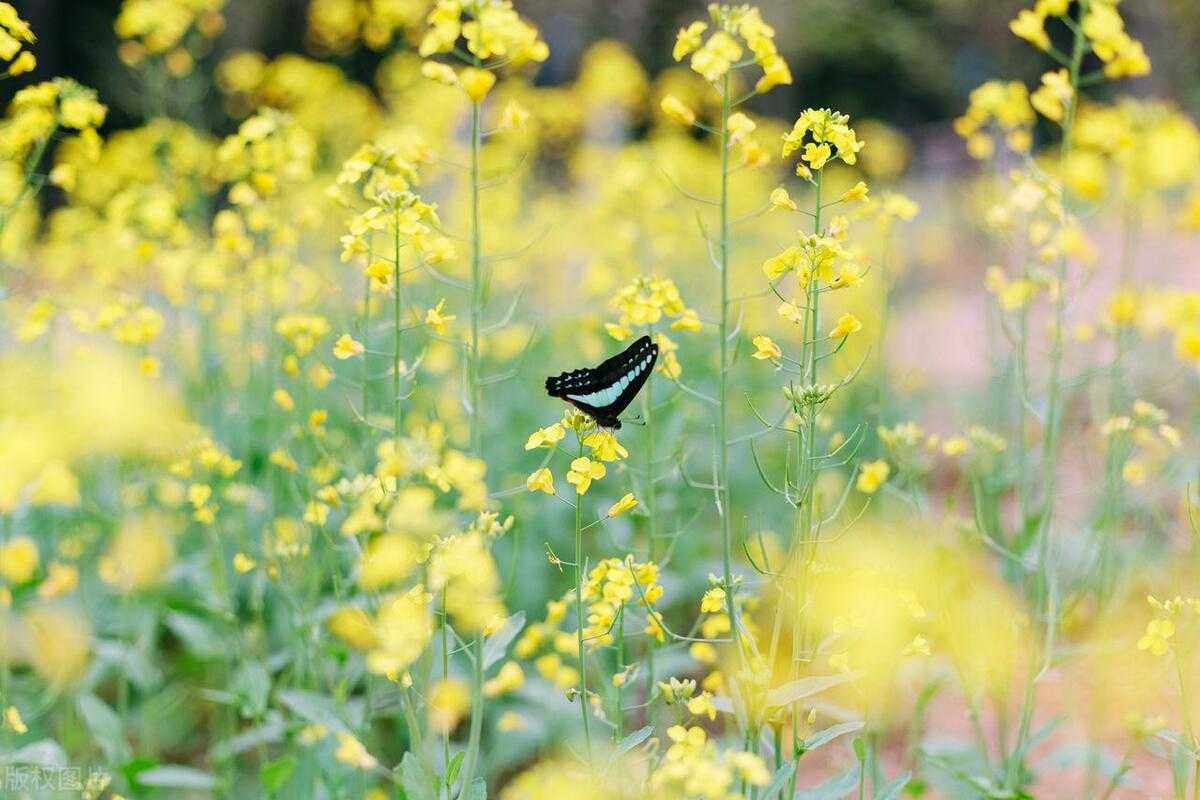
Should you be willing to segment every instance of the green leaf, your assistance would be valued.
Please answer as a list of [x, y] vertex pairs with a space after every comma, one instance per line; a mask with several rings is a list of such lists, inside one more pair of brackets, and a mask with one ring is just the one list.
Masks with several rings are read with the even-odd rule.
[[190, 767], [169, 764], [150, 768], [137, 774], [137, 781], [144, 786], [167, 788], [210, 790], [216, 786], [216, 778], [209, 773]]
[[486, 639], [483, 648], [483, 671], [487, 670], [504, 657], [508, 647], [525, 625], [525, 613], [521, 611], [508, 617], [500, 628]]
[[403, 755], [400, 768], [401, 772], [401, 783], [408, 800], [437, 800], [438, 785], [433, 776], [419, 758], [410, 751]]
[[271, 709], [262, 723], [247, 729], [233, 736], [218, 742], [211, 748], [210, 753], [213, 758], [219, 761], [232, 757], [265, 744], [277, 743], [284, 738], [285, 724], [282, 715], [277, 710]]
[[122, 722], [116, 712], [93, 694], [85, 693], [77, 697], [77, 708], [93, 740], [101, 748], [109, 762], [120, 762], [129, 757], [129, 750], [124, 738]]
[[243, 718], [253, 719], [262, 715], [266, 708], [271, 685], [270, 675], [262, 664], [256, 661], [250, 661], [242, 664], [232, 679], [231, 688], [239, 699], [239, 712]]
[[622, 738], [618, 744], [616, 750], [617, 754], [623, 754], [631, 750], [649, 738], [653, 731], [653, 725], [647, 725]]
[[167, 613], [164, 621], [166, 625], [184, 644], [191, 653], [200, 659], [212, 659], [225, 654], [226, 647], [208, 622], [198, 617], [178, 612]]
[[53, 739], [43, 739], [24, 746], [10, 753], [0, 755], [0, 763], [29, 765], [48, 770], [65, 768], [68, 763], [67, 755], [61, 746]]
[[456, 753], [451, 759], [447, 767], [445, 777], [445, 785], [448, 787], [453, 786], [458, 777], [459, 772], [465, 756], [465, 749]]
[[896, 800], [901, 794], [912, 778], [912, 772], [906, 772], [900, 776], [882, 789], [880, 793], [876, 796], [875, 800]]
[[259, 778], [266, 792], [272, 794], [279, 791], [290, 779], [299, 763], [294, 755], [289, 754], [266, 764], [260, 769]]
[[861, 763], [865, 761], [866, 755], [866, 745], [864, 740], [860, 737], [856, 737], [851, 744], [857, 760]]
[[803, 752], [810, 752], [845, 734], [855, 732], [865, 727], [863, 721], [852, 721], [835, 725], [818, 731], [805, 739], [802, 745]]
[[130, 785], [136, 788], [138, 786], [137, 781], [137, 777], [140, 773], [158, 765], [156, 760], [140, 756], [135, 756], [124, 763], [120, 768], [122, 774]]
[[796, 800], [839, 800], [858, 787], [860, 765], [856, 764], [821, 784], [810, 789], [800, 790], [795, 795]]
[[795, 763], [786, 763], [781, 765], [775, 773], [770, 783], [765, 790], [760, 796], [764, 798], [773, 798], [781, 793], [789, 779], [795, 772]]
[[857, 678], [858, 673], [846, 673], [835, 675], [806, 677], [782, 685], [768, 692], [767, 703], [768, 707], [783, 707], [795, 702]]
[[332, 731], [347, 731], [347, 725], [339, 713], [335, 701], [330, 697], [300, 690], [293, 690], [289, 689], [278, 692], [278, 699], [296, 714], [309, 722], [321, 725]]

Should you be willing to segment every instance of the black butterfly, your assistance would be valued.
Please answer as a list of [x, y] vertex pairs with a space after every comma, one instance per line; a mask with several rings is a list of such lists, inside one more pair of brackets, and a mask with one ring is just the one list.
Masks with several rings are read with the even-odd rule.
[[655, 364], [659, 349], [649, 336], [642, 336], [623, 351], [591, 369], [583, 368], [546, 379], [546, 390], [550, 396], [566, 400], [590, 416], [602, 427], [620, 429], [621, 423], [618, 417], [628, 406], [647, 380]]

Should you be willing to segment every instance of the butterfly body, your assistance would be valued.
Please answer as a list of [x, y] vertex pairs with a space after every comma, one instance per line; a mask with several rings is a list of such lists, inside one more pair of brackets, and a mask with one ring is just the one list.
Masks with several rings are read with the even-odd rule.
[[550, 397], [562, 398], [590, 416], [602, 427], [617, 429], [621, 427], [619, 416], [629, 405], [645, 383], [653, 369], [660, 348], [647, 336], [642, 336], [622, 352], [613, 356], [594, 368], [581, 368], [546, 379], [546, 389]]

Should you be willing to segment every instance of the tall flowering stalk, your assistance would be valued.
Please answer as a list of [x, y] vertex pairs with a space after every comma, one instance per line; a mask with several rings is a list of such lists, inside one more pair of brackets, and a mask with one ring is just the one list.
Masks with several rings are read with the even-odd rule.
[[[348, 208], [365, 199], [369, 206], [348, 222], [349, 232], [342, 237], [342, 261], [353, 263], [362, 270], [363, 290], [359, 328], [361, 342], [344, 333], [335, 344], [333, 353], [340, 361], [362, 356], [360, 418], [369, 425], [372, 376], [370, 366], [372, 292], [390, 293], [392, 301], [391, 397], [392, 431], [397, 438], [401, 435], [402, 382], [409, 377], [403, 358], [404, 302], [401, 283], [403, 250], [410, 244], [420, 258], [436, 262], [450, 244], [432, 231], [438, 220], [433, 206], [423, 202], [410, 191], [417, 179], [416, 163], [390, 149], [374, 144], [366, 144], [344, 163], [330, 194]], [[387, 240], [389, 256], [376, 256], [376, 234]], [[372, 437], [364, 437], [370, 458]]]
[[[527, 477], [526, 485], [529, 492], [541, 492], [555, 497], [571, 507], [574, 515], [574, 596], [576, 629], [575, 634], [578, 669], [576, 698], [581, 704], [581, 725], [589, 760], [592, 754], [591, 696], [588, 686], [588, 648], [614, 643], [613, 630], [618, 630], [619, 658], [625, 658], [623, 633], [624, 617], [623, 608], [613, 608], [610, 604], [601, 615], [593, 605], [590, 613], [586, 603], [596, 593], [585, 587], [586, 559], [583, 536], [586, 531], [628, 511], [638, 504], [631, 493], [610, 507], [604, 515], [584, 524], [584, 497], [592, 487], [608, 475], [608, 463], [625, 460], [630, 455], [611, 431], [597, 428], [592, 420], [579, 412], [571, 411], [559, 422], [533, 432], [526, 442], [525, 450], [548, 449], [542, 465]], [[574, 487], [574, 498], [568, 501], [557, 494], [554, 475], [549, 467], [569, 429], [577, 442], [566, 476], [567, 482]], [[659, 633], [657, 612], [649, 611], [647, 633]], [[644, 597], [654, 590], [647, 585], [642, 596], [648, 609], [651, 604]], [[624, 678], [623, 674], [613, 685], [618, 689]], [[622, 715], [618, 693], [617, 718]], [[552, 555], [552, 563], [561, 564], [561, 560]], [[620, 600], [631, 600], [631, 591]]]
[[[470, 451], [479, 455], [482, 444], [482, 388], [481, 357], [482, 317], [487, 304], [484, 244], [481, 223], [481, 192], [484, 187], [481, 166], [481, 153], [485, 137], [483, 126], [483, 103], [497, 81], [497, 71], [504, 67], [544, 61], [550, 53], [535, 27], [520, 17], [508, 0], [440, 0], [426, 18], [430, 26], [420, 43], [420, 54], [425, 57], [441, 54], [449, 54], [465, 66], [457, 70], [437, 61], [426, 61], [422, 70], [426, 77], [447, 85], [460, 87], [470, 102], [470, 127], [468, 147], [469, 217], [469, 300], [470, 332], [465, 348], [467, 361], [465, 399], [470, 425]], [[459, 47], [460, 38], [465, 39], [466, 49]]]
[[[816, 484], [820, 472], [849, 462], [861, 440], [855, 435], [824, 453], [818, 448], [817, 416], [834, 395], [853, 378], [853, 373], [832, 384], [820, 383], [820, 363], [836, 354], [863, 325], [855, 316], [845, 313], [825, 336], [821, 332], [820, 310], [822, 294], [860, 285], [864, 270], [845, 243], [849, 222], [844, 215], [829, 221], [825, 212], [835, 206], [867, 200], [868, 188], [861, 182], [831, 201], [825, 200], [825, 168], [834, 158], [853, 166], [862, 147], [846, 115], [825, 109], [804, 111], [784, 138], [783, 157], [800, 152], [795, 173], [812, 187], [812, 211], [802, 210], [783, 186], [770, 195], [773, 208], [807, 215], [812, 221], [811, 233], [800, 233], [796, 242], [763, 263], [763, 271], [780, 303], [777, 310], [779, 317], [798, 329], [796, 356], [785, 355], [783, 348], [767, 335], [754, 336], [754, 358], [771, 363], [790, 378], [782, 391], [790, 406], [790, 422], [778, 430], [794, 435], [797, 455], [794, 480], [789, 468], [778, 486], [758, 467], [767, 485], [784, 497], [794, 510], [792, 533], [782, 574], [789, 580], [780, 586], [781, 595], [771, 639], [768, 663], [774, 663], [785, 609], [792, 611], [790, 668], [786, 676], [790, 681], [799, 678], [802, 663], [811, 659], [804, 610], [807, 606], [806, 586], [822, 528], [840, 514], [841, 502], [825, 520], [817, 505]], [[798, 741], [800, 733], [799, 705], [792, 707], [793, 741]], [[871, 493], [878, 485], [865, 486], [860, 478], [859, 489]]]
[[[662, 98], [662, 110], [680, 123], [701, 128], [716, 137], [720, 153], [719, 199], [700, 201], [716, 207], [718, 215], [716, 237], [708, 241], [720, 282], [718, 317], [719, 357], [718, 374], [715, 495], [722, 534], [722, 577], [726, 591], [727, 609], [739, 651], [741, 639], [732, 571], [732, 502], [729, 481], [729, 374], [736, 334], [730, 326], [732, 249], [730, 207], [731, 151], [756, 125], [737, 108], [755, 95], [765, 93], [775, 86], [793, 82], [790, 70], [775, 48], [774, 29], [762, 20], [760, 11], [752, 6], [709, 5], [710, 24], [699, 20], [680, 30], [672, 54], [677, 62], [690, 55], [689, 67], [708, 81], [720, 97], [720, 120], [716, 129], [698, 120], [695, 113], [672, 94]], [[763, 71], [752, 90], [740, 94], [738, 72], [756, 66]], [[743, 45], [752, 53], [747, 59]]]
[[[19, 165], [20, 182], [5, 196], [0, 196], [0, 234], [30, 197], [35, 197], [45, 181], [39, 171], [49, 146], [62, 131], [73, 131], [78, 135], [80, 144], [92, 160], [99, 158], [101, 141], [96, 129], [104, 124], [108, 108], [98, 101], [96, 92], [67, 78], [58, 78], [23, 88], [14, 95], [6, 117], [0, 121], [0, 163], [12, 161]], [[18, 21], [23, 28], [14, 28], [13, 20], [0, 19], [0, 33], [11, 41], [33, 42], [33, 36], [23, 22]], [[15, 55], [8, 68], [8, 75], [15, 75], [31, 69], [32, 54], [26, 49]], [[50, 175], [51, 182], [69, 182], [73, 176], [65, 170], [58, 170]]]
[[[1031, 93], [1020, 83], [988, 82], [973, 92], [967, 113], [955, 123], [973, 156], [986, 159], [996, 150], [991, 125], [1002, 130], [1007, 148], [1028, 160], [1025, 171], [1013, 175], [1014, 192], [991, 212], [991, 221], [1002, 229], [1024, 220], [1031, 253], [1021, 255], [1021, 275], [1014, 281], [998, 270], [989, 275], [989, 286], [1007, 311], [1019, 310], [1021, 323], [1016, 337], [1018, 383], [1018, 473], [1034, 475], [1033, 480], [1018, 480], [1016, 487], [1021, 511], [1020, 528], [1009, 538], [1000, 530], [982, 531], [1020, 554], [1031, 548], [1036, 552], [1029, 583], [1041, 644], [1040, 653], [1032, 654], [1023, 692], [1015, 741], [1005, 758], [1003, 782], [1008, 791], [1019, 787], [1029, 740], [1037, 683], [1053, 660], [1059, 617], [1053, 601], [1049, 533], [1053, 523], [1065, 404], [1063, 375], [1071, 262], [1094, 262], [1097, 253], [1082, 231], [1074, 210], [1080, 204], [1063, 179], [1074, 153], [1080, 89], [1109, 79], [1145, 75], [1151, 68], [1141, 43], [1129, 36], [1115, 4], [1087, 0], [1038, 0], [1033, 8], [1022, 10], [1010, 24], [1011, 31], [1059, 63], [1061, 68], [1042, 74], [1040, 85]], [[1039, 293], [1050, 296], [1052, 320], [1045, 378], [1044, 415], [1034, 410], [1027, 358], [1030, 350], [1026, 308]], [[1062, 128], [1052, 175], [1047, 175], [1029, 158], [1036, 113]], [[1036, 470], [1026, 469], [1025, 435], [1029, 424], [1040, 424], [1044, 436]], [[1071, 48], [1065, 53], [1056, 48], [1046, 29], [1047, 23], [1057, 20], [1071, 33]], [[1101, 64], [1094, 72], [1084, 74], [1084, 62], [1092, 54]]]
[[659, 538], [657, 504], [658, 464], [655, 459], [655, 421], [654, 392], [655, 378], [660, 375], [667, 380], [678, 381], [682, 374], [682, 367], [676, 353], [678, 345], [666, 332], [696, 332], [702, 327], [697, 311], [686, 306], [674, 281], [660, 276], [641, 276], [617, 290], [609, 304], [618, 313], [617, 320], [605, 324], [605, 330], [613, 339], [624, 342], [639, 333], [652, 336], [659, 347], [661, 359], [640, 393], [642, 420], [644, 424], [644, 477], [639, 489], [640, 500], [644, 504], [647, 529], [647, 552], [650, 559], [654, 560]]

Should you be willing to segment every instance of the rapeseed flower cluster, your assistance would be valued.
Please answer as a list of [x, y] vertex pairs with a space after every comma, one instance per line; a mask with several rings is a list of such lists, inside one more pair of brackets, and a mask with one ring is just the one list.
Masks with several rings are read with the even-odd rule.
[[[1034, 796], [1060, 775], [1038, 749], [1061, 710], [1049, 687], [1062, 679], [1091, 757], [1114, 793], [1165, 753], [1185, 794], [1194, 764], [1196, 601], [1186, 589], [1196, 521], [1187, 397], [1200, 356], [1200, 294], [1165, 280], [1147, 255], [1200, 227], [1200, 133], [1183, 105], [1089, 90], [1150, 70], [1145, 49], [1108, 0], [1038, 0], [1010, 25], [1048, 61], [1034, 84], [992, 79], [975, 89], [955, 127], [982, 168], [979, 179], [896, 182], [928, 162], [896, 128], [818, 107], [788, 123], [761, 113], [756, 96], [793, 81], [781, 51], [789, 37], [752, 6], [716, 5], [678, 31], [668, 69], [653, 75], [624, 44], [601, 41], [582, 52], [576, 77], [559, 84], [539, 27], [504, 0], [316, 0], [308, 5], [308, 55], [223, 51], [209, 76], [217, 35], [239, 9], [218, 0], [127, 0], [116, 15], [119, 53], [141, 101], [110, 120], [102, 96], [65, 78], [17, 87], [0, 132], [0, 745], [15, 758], [101, 765], [84, 796], [169, 790], [371, 797], [721, 798], [830, 793], [894, 796], [953, 776], [988, 796]], [[572, 408], [547, 420], [542, 377], [601, 359], [642, 334], [658, 343], [659, 362], [616, 432]], [[36, 65], [34, 34], [12, 5], [0, 2], [0, 70], [17, 79]], [[179, 107], [211, 78], [216, 125]], [[988, 313], [959, 315], [962, 286], [981, 277]], [[342, 67], [365, 57], [377, 71], [361, 81]]]

